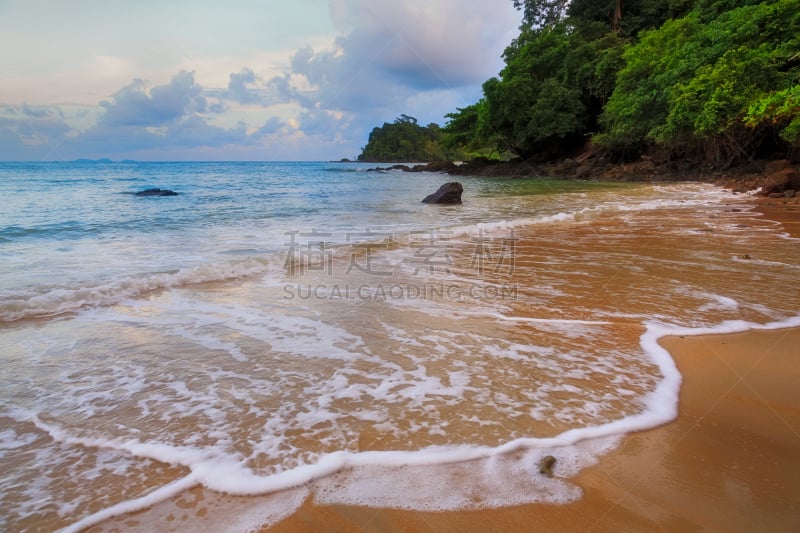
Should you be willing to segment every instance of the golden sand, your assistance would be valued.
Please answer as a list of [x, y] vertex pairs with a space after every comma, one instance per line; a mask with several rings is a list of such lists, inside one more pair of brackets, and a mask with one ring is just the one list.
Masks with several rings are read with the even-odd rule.
[[680, 398], [680, 414], [676, 421], [656, 429], [626, 436], [620, 447], [574, 480], [586, 490], [583, 500], [569, 505], [533, 505], [475, 512], [425, 513], [338, 506], [317, 506], [308, 502], [296, 513], [269, 530], [282, 532], [307, 531], [503, 531], [570, 530], [622, 531], [655, 530], [682, 531], [698, 529], [733, 531], [799, 531], [800, 527], [800, 400], [796, 383], [800, 382], [800, 329], [664, 339], [663, 344], [673, 354], [684, 377]]
[[[268, 530], [279, 532], [312, 531], [372, 531], [379, 532], [424, 531], [670, 531], [705, 530], [728, 531], [800, 531], [800, 328], [774, 331], [754, 331], [736, 334], [663, 339], [661, 344], [671, 352], [683, 376], [678, 420], [664, 426], [626, 436], [620, 447], [574, 479], [584, 490], [584, 499], [569, 505], [531, 505], [471, 512], [427, 513], [342, 506], [319, 506], [308, 500], [296, 513]], [[780, 221], [788, 234], [800, 238], [800, 206], [795, 202], [762, 202], [757, 208], [767, 219]]]
[[[478, 511], [423, 512], [336, 505], [317, 505], [310, 497], [292, 514], [265, 531], [285, 532], [372, 531], [378, 532], [421, 531], [647, 531], [656, 530], [681, 531], [702, 529], [720, 531], [800, 531], [800, 374], [800, 328], [774, 331], [754, 331], [738, 334], [662, 339], [662, 345], [671, 352], [683, 376], [678, 419], [658, 428], [624, 436], [619, 447], [570, 481], [583, 488], [583, 499], [568, 505], [536, 504]], [[90, 531], [114, 531], [160, 529], [181, 531], [193, 516], [209, 513], [218, 517], [217, 523], [232, 523], [237, 515], [260, 504], [257, 499], [227, 497], [196, 487], [158, 508], [114, 519]], [[786, 232], [800, 237], [800, 203], [763, 201], [757, 207], [766, 220], [780, 220]], [[613, 294], [614, 272], [599, 272], [607, 282], [604, 295]], [[645, 236], [632, 236], [642, 240], [642, 250], [654, 255]], [[535, 258], [535, 252], [521, 247], [522, 256]], [[786, 240], [787, 247], [798, 243]]]

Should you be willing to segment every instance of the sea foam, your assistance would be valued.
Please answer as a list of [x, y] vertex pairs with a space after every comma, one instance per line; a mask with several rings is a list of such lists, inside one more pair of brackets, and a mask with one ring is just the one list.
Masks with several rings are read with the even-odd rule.
[[[727, 321], [717, 326], [690, 328], [652, 322], [647, 324], [639, 342], [646, 355], [656, 363], [663, 377], [654, 390], [646, 395], [643, 412], [604, 424], [572, 429], [550, 438], [519, 438], [496, 447], [456, 446], [439, 446], [413, 451], [335, 452], [321, 456], [316, 463], [303, 465], [271, 476], [259, 476], [229, 459], [211, 457], [200, 449], [184, 449], [138, 442], [80, 438], [71, 435], [65, 430], [32, 417], [33, 422], [58, 442], [125, 451], [135, 455], [188, 466], [192, 473], [141, 498], [121, 503], [89, 516], [62, 531], [77, 531], [118, 515], [146, 508], [199, 484], [216, 491], [236, 495], [260, 495], [305, 486], [318, 504], [358, 505], [428, 511], [487, 508], [540, 502], [567, 503], [580, 498], [581, 490], [566, 480], [616, 447], [624, 434], [653, 428], [672, 421], [677, 415], [681, 376], [671, 356], [657, 341], [666, 336], [691, 336], [800, 327], [800, 316], [765, 324], [757, 324], [744, 321]], [[554, 480], [537, 475], [538, 462], [546, 454], [557, 458]], [[275, 512], [272, 519], [277, 521], [293, 511], [294, 499], [283, 512]], [[262, 517], [264, 526], [270, 524], [270, 517]]]

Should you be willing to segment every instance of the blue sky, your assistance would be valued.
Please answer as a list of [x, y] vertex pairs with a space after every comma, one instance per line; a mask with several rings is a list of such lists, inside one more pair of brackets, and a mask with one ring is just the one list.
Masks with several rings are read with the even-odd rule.
[[66, 160], [85, 158], [156, 160], [323, 160], [357, 156], [371, 129], [404, 113], [417, 117], [421, 123], [445, 123], [444, 114], [479, 99], [481, 83], [502, 69], [501, 52], [516, 34], [520, 17], [508, 0], [217, 0], [124, 0], [0, 0], [0, 160]]

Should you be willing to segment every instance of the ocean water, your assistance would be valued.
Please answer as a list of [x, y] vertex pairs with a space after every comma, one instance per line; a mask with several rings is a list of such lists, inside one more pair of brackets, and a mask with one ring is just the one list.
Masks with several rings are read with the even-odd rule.
[[[681, 376], [657, 340], [665, 334], [693, 334], [800, 325], [800, 293], [791, 289], [800, 271], [800, 243], [753, 211], [751, 199], [701, 184], [609, 184], [463, 177], [465, 203], [460, 206], [422, 205], [420, 199], [451, 178], [433, 173], [366, 172], [370, 165], [329, 163], [4, 163], [0, 165], [0, 339], [0, 530], [24, 531], [77, 530], [97, 524], [136, 529], [186, 528], [246, 531], [276, 523], [306, 501], [426, 510], [470, 509], [540, 502], [565, 504], [580, 498], [581, 490], [568, 479], [612, 449], [627, 432], [666, 423], [675, 417]], [[178, 197], [136, 197], [133, 193], [153, 186], [178, 191]], [[547, 454], [557, 458], [554, 479], [539, 475], [538, 462]], [[133, 522], [124, 514], [144, 509]]]

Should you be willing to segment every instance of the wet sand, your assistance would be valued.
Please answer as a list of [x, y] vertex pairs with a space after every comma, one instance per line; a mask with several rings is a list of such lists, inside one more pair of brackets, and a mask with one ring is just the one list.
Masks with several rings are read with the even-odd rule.
[[800, 198], [792, 199], [761, 199], [756, 202], [756, 210], [762, 214], [765, 219], [779, 221], [787, 233], [793, 237], [800, 238]]
[[[533, 531], [538, 530], [605, 531], [696, 530], [755, 531], [800, 531], [800, 395], [797, 388], [800, 379], [800, 328], [771, 331], [753, 331], [736, 334], [662, 339], [661, 344], [671, 352], [683, 376], [678, 420], [658, 428], [625, 436], [619, 448], [572, 480], [584, 489], [584, 499], [569, 505], [533, 505], [469, 512], [427, 513], [343, 506], [319, 506], [308, 500], [296, 513], [267, 530], [278, 532], [313, 531]], [[797, 201], [781, 202], [760, 201], [756, 208], [766, 219], [780, 221], [788, 234], [800, 238], [800, 206]]]
[[308, 502], [294, 514], [268, 531], [484, 531], [581, 530], [614, 531], [710, 529], [732, 531], [797, 531], [800, 526], [800, 396], [796, 393], [800, 375], [800, 329], [696, 337], [663, 339], [662, 344], [673, 354], [684, 377], [678, 419], [671, 424], [626, 436], [619, 448], [574, 479], [585, 491], [583, 500], [569, 505], [533, 505], [473, 512], [425, 513], [340, 506], [318, 506]]
[[[535, 504], [477, 511], [425, 512], [340, 505], [319, 505], [301, 488], [275, 497], [303, 503], [289, 516], [263, 531], [293, 532], [316, 531], [432, 531], [649, 531], [653, 530], [800, 531], [800, 394], [796, 393], [800, 375], [800, 328], [774, 331], [753, 331], [737, 334], [662, 339], [661, 344], [671, 352], [683, 377], [678, 418], [665, 426], [624, 436], [618, 449], [602, 457], [599, 462], [568, 481], [583, 488], [583, 499], [567, 505]], [[193, 517], [216, 516], [215, 524], [234, 525], [238, 518], [267, 507], [261, 500], [217, 495], [199, 486], [147, 512], [117, 517], [89, 531], [185, 530]], [[786, 232], [800, 237], [800, 204], [761, 200], [756, 207], [767, 220], [780, 220]], [[797, 241], [785, 241], [786, 246], [799, 246]], [[533, 253], [520, 247], [526, 257]], [[785, 291], [797, 291], [788, 284]]]

